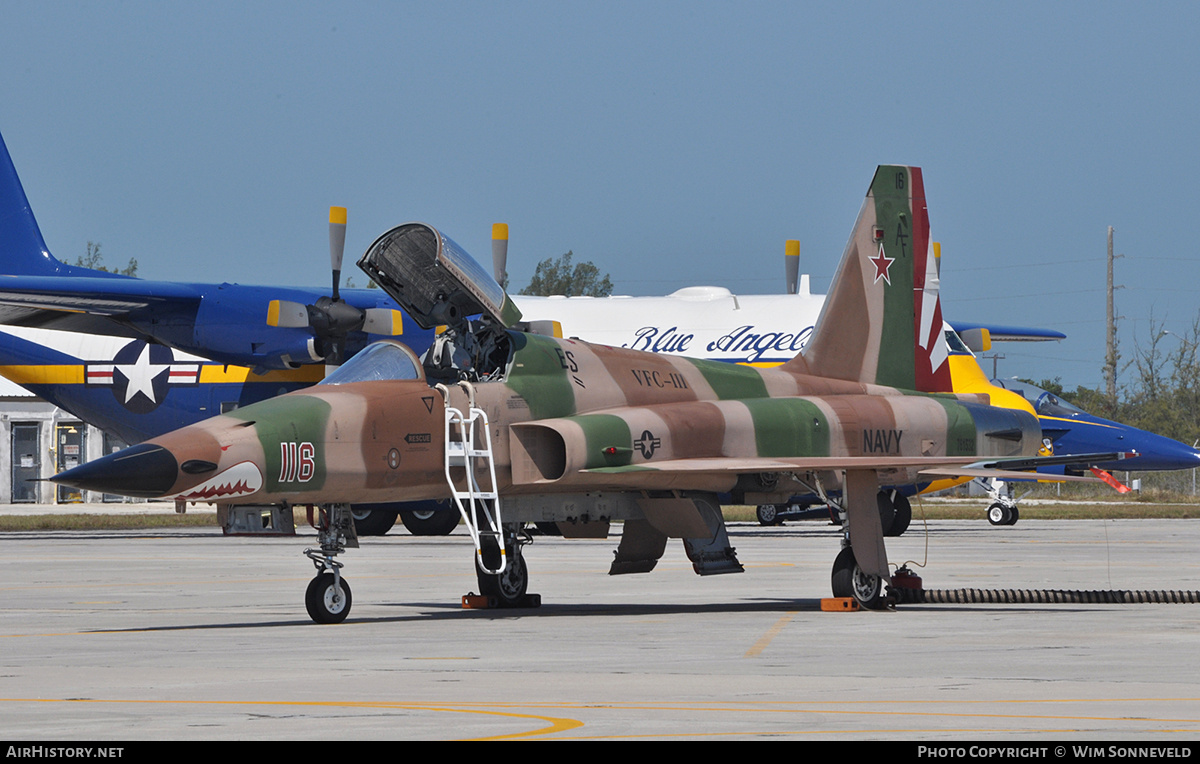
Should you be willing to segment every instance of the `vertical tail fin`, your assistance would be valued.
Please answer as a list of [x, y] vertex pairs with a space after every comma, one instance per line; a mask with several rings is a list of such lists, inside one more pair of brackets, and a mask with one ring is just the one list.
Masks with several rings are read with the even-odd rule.
[[937, 263], [933, 251], [921, 171], [918, 167], [880, 166], [877, 170], [812, 335], [794, 371], [806, 367], [814, 375], [929, 392], [950, 390], [950, 376], [942, 330]]
[[98, 275], [93, 271], [63, 264], [50, 254], [35, 219], [2, 136], [0, 136], [0, 274], [40, 276], [83, 275]]

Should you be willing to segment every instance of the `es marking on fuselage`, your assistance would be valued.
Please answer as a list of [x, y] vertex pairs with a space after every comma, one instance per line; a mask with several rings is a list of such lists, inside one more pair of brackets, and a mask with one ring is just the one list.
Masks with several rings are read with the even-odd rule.
[[579, 366], [572, 351], [568, 350], [565, 351], [561, 348], [555, 348], [555, 352], [559, 360], [562, 369], [571, 373], [571, 377], [575, 384], [582, 388], [586, 388], [585, 384], [580, 376], [578, 376]]

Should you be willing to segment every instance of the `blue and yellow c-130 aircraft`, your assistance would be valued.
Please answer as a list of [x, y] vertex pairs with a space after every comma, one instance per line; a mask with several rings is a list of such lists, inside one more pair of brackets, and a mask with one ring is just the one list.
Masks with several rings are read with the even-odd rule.
[[334, 275], [332, 290], [212, 283], [190, 283], [144, 280], [66, 264], [56, 259], [48, 250], [4, 142], [0, 136], [0, 283], [0, 323], [144, 340], [219, 362], [263, 371], [296, 369], [309, 364], [336, 365], [374, 340], [404, 334], [405, 341], [418, 346], [431, 343], [433, 332], [406, 321], [394, 301], [378, 289], [339, 289], [342, 245], [334, 240], [345, 231], [345, 208], [331, 210], [330, 233]]

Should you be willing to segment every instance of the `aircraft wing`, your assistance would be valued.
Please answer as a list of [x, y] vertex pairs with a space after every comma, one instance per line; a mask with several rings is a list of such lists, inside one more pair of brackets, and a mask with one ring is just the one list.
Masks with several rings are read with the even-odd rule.
[[[583, 469], [580, 474], [604, 478], [607, 484], [630, 488], [670, 489], [673, 479], [692, 481], [706, 476], [713, 487], [736, 481], [736, 475], [748, 474], [811, 471], [872, 470], [882, 473], [881, 482], [886, 482], [885, 473], [912, 472], [919, 483], [922, 478], [929, 481], [944, 477], [989, 477], [1003, 479], [1046, 479], [1032, 472], [1038, 467], [1060, 464], [1085, 464], [1123, 458], [1124, 454], [1106, 453], [1069, 456], [1029, 457], [980, 461], [975, 457], [872, 456], [787, 457], [712, 458], [678, 459], [632, 465]], [[1055, 476], [1053, 480], [1096, 482], [1096, 478], [1088, 476]], [[905, 476], [900, 482], [910, 482], [913, 478]]]
[[[403, 317], [387, 295], [376, 289], [343, 289], [338, 305], [316, 309], [317, 319], [312, 318], [312, 304], [322, 305], [322, 290], [286, 287], [185, 283], [119, 278], [0, 275], [0, 324], [139, 339], [168, 346], [222, 363], [261, 369], [284, 369], [326, 358], [330, 348], [320, 344], [330, 336], [342, 336], [350, 355], [365, 346], [374, 337], [403, 335]], [[303, 315], [270, 324], [272, 305], [287, 304]], [[337, 329], [329, 311], [336, 307], [360, 324]], [[407, 333], [406, 340], [421, 349], [428, 345], [433, 331]]]
[[948, 469], [936, 467], [923, 470], [921, 474], [939, 477], [970, 477], [993, 478], [1004, 480], [1043, 480], [1049, 482], [1094, 482], [1097, 478], [1086, 475], [1075, 475], [1055, 472], [1052, 476], [1035, 472], [1040, 468], [1063, 466], [1074, 469], [1081, 473], [1100, 465], [1128, 459], [1135, 459], [1140, 455], [1136, 452], [1097, 452], [1099, 453], [1053, 455], [975, 463], [964, 468]]
[[0, 323], [21, 326], [62, 329], [105, 335], [143, 336], [123, 322], [152, 312], [160, 320], [171, 314], [195, 314], [202, 296], [189, 284], [116, 278], [13, 276], [0, 276]]
[[1068, 454], [1002, 459], [987, 461], [979, 461], [969, 466], [984, 469], [1035, 470], [1041, 467], [1068, 465], [1086, 469], [1093, 464], [1131, 459], [1139, 455], [1135, 452], [1100, 452], [1096, 453]]

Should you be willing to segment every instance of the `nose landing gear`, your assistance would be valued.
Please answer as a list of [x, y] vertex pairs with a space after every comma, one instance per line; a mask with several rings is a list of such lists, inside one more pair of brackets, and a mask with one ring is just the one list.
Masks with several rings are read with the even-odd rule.
[[349, 585], [341, 576], [342, 564], [334, 558], [346, 549], [358, 547], [353, 516], [349, 504], [333, 504], [320, 507], [315, 516], [313, 507], [308, 507], [308, 522], [318, 530], [319, 549], [305, 549], [304, 554], [312, 561], [318, 572], [307, 588], [305, 598], [306, 610], [314, 622], [322, 624], [342, 623], [351, 609], [352, 597]]

